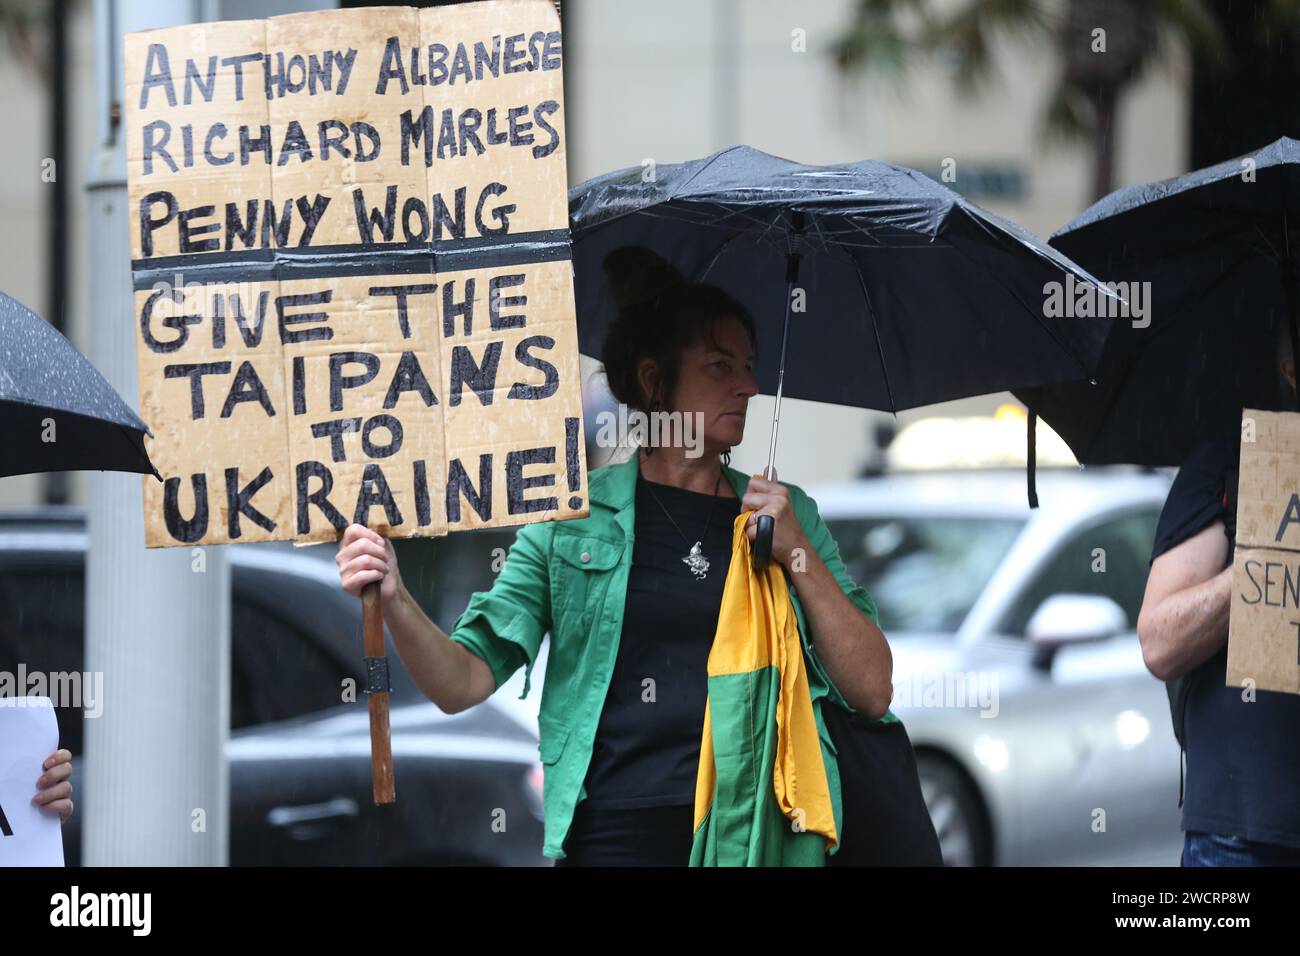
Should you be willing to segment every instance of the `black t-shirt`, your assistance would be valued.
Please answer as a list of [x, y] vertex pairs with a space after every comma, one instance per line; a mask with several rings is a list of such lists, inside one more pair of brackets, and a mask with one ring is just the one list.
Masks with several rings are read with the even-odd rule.
[[[716, 630], [725, 580], [730, 562], [733, 523], [740, 512], [740, 499], [695, 492], [655, 483], [652, 494], [644, 478], [638, 477], [635, 505], [634, 549], [627, 587], [624, 620], [614, 669], [598, 726], [585, 785], [588, 797], [578, 806], [599, 809], [630, 809], [693, 804], [707, 692], [707, 661]], [[697, 539], [710, 565], [703, 579], [697, 579], [683, 559]]]
[[[1189, 674], [1184, 719], [1187, 772], [1181, 829], [1202, 831], [1300, 848], [1300, 696], [1256, 690], [1254, 702], [1243, 701], [1241, 688], [1226, 686], [1227, 644]], [[1235, 441], [1207, 441], [1199, 445], [1179, 471], [1160, 517], [1152, 560], [1208, 526], [1215, 518], [1235, 516], [1239, 444]]]

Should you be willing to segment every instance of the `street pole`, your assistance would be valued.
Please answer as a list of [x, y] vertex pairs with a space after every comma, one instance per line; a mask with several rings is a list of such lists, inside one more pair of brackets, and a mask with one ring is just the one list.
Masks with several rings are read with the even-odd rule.
[[[64, 69], [55, 69], [51, 71], [48, 120], [50, 132], [48, 156], [54, 161], [56, 173], [45, 189], [48, 198], [47, 265], [47, 282], [45, 313], [48, 322], [67, 337], [69, 333], [66, 314], [68, 279], [67, 259], [68, 221], [67, 133], [68, 129], [67, 102], [68, 78]], [[51, 62], [62, 65], [67, 55], [67, 29], [68, 11], [65, 4], [49, 4], [46, 20]], [[72, 482], [70, 473], [61, 471], [47, 473], [44, 477], [44, 499], [47, 504], [68, 504]]]
[[[156, 478], [107, 472], [88, 472], [88, 552], [86, 566], [86, 670], [104, 675], [103, 715], [86, 721], [81, 813], [84, 865], [224, 866], [228, 861], [228, 773], [224, 750], [228, 735], [230, 699], [230, 573], [223, 547], [144, 549], [142, 481]], [[112, 385], [134, 406], [137, 394], [136, 323], [131, 277], [123, 112], [123, 35], [132, 31], [201, 21], [212, 14], [215, 6], [202, 0], [95, 0], [98, 134], [88, 181], [90, 269], [86, 307], [91, 310], [90, 357]]]

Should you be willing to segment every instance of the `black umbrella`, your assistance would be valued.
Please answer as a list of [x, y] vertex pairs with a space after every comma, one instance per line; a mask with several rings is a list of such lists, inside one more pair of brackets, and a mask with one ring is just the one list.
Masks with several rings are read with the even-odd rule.
[[[804, 165], [738, 145], [700, 160], [653, 168], [634, 166], [588, 180], [569, 191], [580, 351], [597, 357], [615, 306], [600, 276], [605, 255], [624, 244], [648, 246], [692, 280], [719, 285], [749, 307], [759, 330], [759, 388], [778, 399], [767, 472], [771, 474], [781, 395], [892, 412], [973, 395], [1091, 376], [1108, 328], [1104, 320], [1049, 318], [1044, 313], [1045, 284], [1073, 277], [1082, 284], [1096, 281], [1027, 231], [979, 208], [915, 170], [874, 161], [831, 166]], [[806, 314], [790, 314], [795, 286], [805, 291]]]
[[4, 452], [0, 464], [0, 477], [43, 472], [103, 470], [150, 474], [162, 480], [144, 449], [143, 436], [152, 433], [87, 359], [78, 352], [58, 330], [12, 298], [0, 292], [0, 428], [4, 437]]
[[1243, 407], [1283, 408], [1277, 365], [1278, 347], [1294, 329], [1297, 305], [1297, 258], [1300, 254], [1300, 142], [1284, 138], [1256, 152], [1162, 182], [1123, 188], [1105, 197], [1052, 237], [1051, 244], [1109, 282], [1150, 284], [1120, 289], [1145, 300], [1146, 315], [1115, 321], [1103, 354], [1095, 386], [1071, 382], [1016, 393], [1057, 431], [1083, 464], [1181, 465], [1199, 439], [1237, 434]]

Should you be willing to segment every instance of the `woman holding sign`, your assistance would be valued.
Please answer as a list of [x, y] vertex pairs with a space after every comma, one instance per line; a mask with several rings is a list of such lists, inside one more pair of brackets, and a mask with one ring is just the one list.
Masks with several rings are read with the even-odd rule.
[[[700, 424], [695, 443], [639, 448], [629, 460], [590, 473], [588, 518], [523, 526], [492, 589], [475, 594], [449, 635], [430, 622], [403, 585], [391, 543], [357, 523], [342, 535], [337, 559], [344, 589], [358, 596], [367, 583], [380, 582], [384, 617], [408, 671], [427, 696], [446, 712], [458, 712], [484, 701], [521, 666], [529, 674], [545, 634], [552, 639], [539, 718], [541, 759], [545, 769], [545, 854], [567, 865], [686, 865], [691, 856], [695, 794], [708, 685], [707, 666], [732, 553], [731, 529], [741, 510], [751, 512], [745, 532], [752, 542], [760, 513], [776, 519], [772, 556], [788, 573], [809, 629], [805, 659], [813, 696], [832, 731], [857, 713], [856, 724], [880, 727], [905, 748], [903, 779], [912, 756], [901, 723], [890, 713], [892, 657], [869, 595], [853, 582], [813, 501], [798, 487], [745, 475], [728, 465], [730, 449], [743, 438], [748, 399], [756, 394], [754, 325], [743, 306], [717, 287], [688, 284], [667, 264], [645, 249], [629, 248], [612, 253], [605, 266], [621, 310], [605, 342], [603, 359], [611, 391], [622, 404], [647, 416], [673, 412]], [[841, 765], [846, 836], [827, 862], [939, 863], [938, 847], [914, 779], [877, 780], [883, 760], [872, 767]], [[871, 790], [907, 791], [900, 800]]]

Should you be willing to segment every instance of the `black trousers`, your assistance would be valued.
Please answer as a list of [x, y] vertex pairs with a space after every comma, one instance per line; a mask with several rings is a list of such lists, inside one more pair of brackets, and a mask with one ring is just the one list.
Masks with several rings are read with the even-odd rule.
[[[829, 867], [943, 865], [938, 840], [922, 795], [913, 748], [902, 722], [872, 723], [823, 700], [823, 717], [836, 750], [842, 790], [842, 829], [839, 848], [826, 860]], [[566, 859], [556, 861], [556, 866], [688, 866], [692, 842], [693, 808], [692, 804], [625, 810], [593, 808], [585, 801], [579, 803], [565, 845]]]
[[584, 800], [577, 805], [573, 823], [564, 844], [565, 858], [556, 861], [556, 866], [688, 866], [693, 838], [694, 807], [690, 804], [625, 810], [594, 808]]

